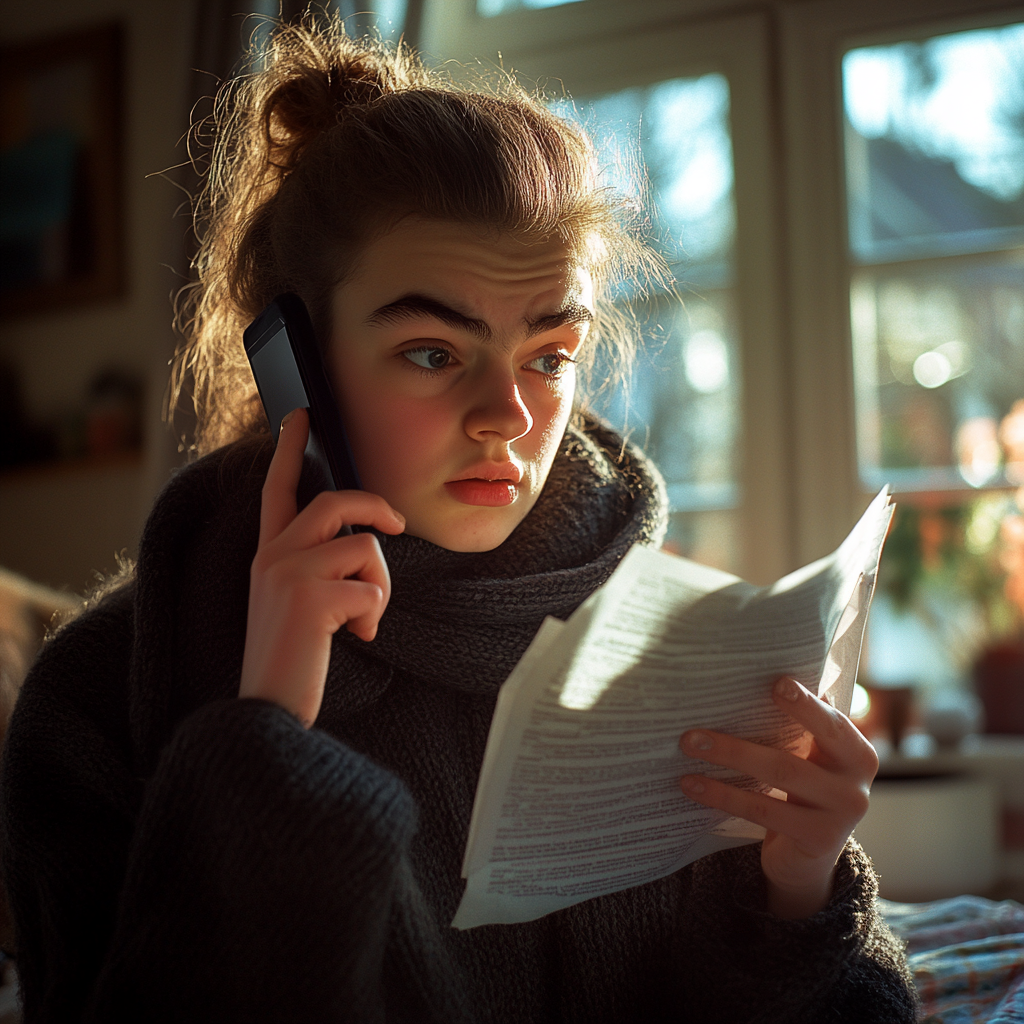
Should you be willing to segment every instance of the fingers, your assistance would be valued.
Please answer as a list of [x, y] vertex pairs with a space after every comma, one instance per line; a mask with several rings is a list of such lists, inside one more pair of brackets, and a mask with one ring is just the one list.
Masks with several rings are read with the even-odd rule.
[[259, 543], [260, 548], [276, 537], [296, 518], [296, 490], [302, 470], [303, 455], [308, 438], [309, 423], [307, 410], [299, 408], [284, 417], [274, 453], [262, 492]]
[[[280, 593], [294, 593], [293, 603], [304, 606], [303, 613], [316, 618], [324, 617], [324, 627], [329, 633], [344, 624], [364, 639], [371, 639], [376, 632], [376, 623], [390, 599], [391, 587], [389, 572], [377, 539], [371, 534], [363, 533], [338, 538], [313, 548], [297, 551], [275, 562], [266, 569], [267, 583]], [[331, 604], [318, 608], [315, 601], [321, 593], [334, 594], [334, 590], [323, 591], [321, 583], [340, 583], [347, 585], [355, 593], [371, 586], [377, 603], [358, 612], [346, 611], [340, 596]], [[346, 591], [346, 585], [336, 589], [340, 595]]]
[[325, 491], [318, 494], [302, 512], [290, 522], [280, 535], [282, 543], [292, 549], [307, 548], [326, 543], [336, 536], [342, 527], [354, 525], [373, 527], [387, 534], [400, 534], [405, 528], [405, 519], [380, 496], [362, 491]]
[[681, 746], [686, 754], [721, 766], [735, 769], [812, 806], [824, 806], [840, 798], [848, 783], [830, 774], [827, 770], [784, 749], [769, 747], [725, 734], [702, 730], [694, 730], [684, 734]]
[[405, 519], [380, 497], [359, 491], [322, 492], [297, 516], [296, 492], [303, 465], [303, 455], [308, 438], [309, 423], [307, 410], [299, 408], [284, 418], [278, 443], [268, 471], [262, 494], [259, 545], [260, 549], [281, 537], [283, 546], [290, 549], [306, 548], [321, 544], [335, 537], [344, 526], [356, 525], [373, 527], [385, 533], [396, 534], [404, 531]]
[[826, 904], [838, 855], [868, 806], [870, 783], [878, 767], [877, 755], [847, 717], [791, 679], [779, 679], [772, 693], [776, 706], [804, 728], [807, 741], [799, 753], [766, 746], [710, 730], [690, 730], [680, 740], [681, 748], [689, 755], [744, 774], [785, 793], [784, 800], [719, 779], [687, 774], [680, 781], [681, 790], [695, 801], [763, 826], [767, 832], [761, 848], [761, 865], [769, 884], [772, 907], [785, 916], [808, 916]]
[[239, 695], [274, 700], [309, 726], [319, 712], [334, 634], [343, 626], [364, 640], [372, 640], [391, 593], [390, 575], [377, 538], [369, 533], [338, 535], [343, 525], [369, 525], [391, 535], [404, 531], [404, 518], [379, 497], [359, 491], [323, 492], [298, 514], [296, 496], [309, 429], [307, 410], [298, 409], [285, 418], [263, 489], [258, 549], [251, 566], [246, 636]]
[[365, 641], [372, 640], [386, 602], [383, 592], [376, 584], [354, 580], [335, 581], [314, 580], [305, 581], [290, 592], [288, 605], [251, 606], [239, 691], [240, 697], [256, 697], [276, 702], [297, 716], [307, 728], [314, 723], [320, 708], [331, 649], [330, 638], [343, 624]]
[[823, 760], [859, 774], [868, 774], [872, 779], [878, 768], [878, 759], [873, 747], [847, 716], [794, 680], [784, 677], [777, 682], [773, 690], [773, 699], [777, 706], [804, 727], [812, 736]]
[[699, 776], [684, 776], [680, 783], [683, 792], [699, 803], [722, 810], [732, 815], [762, 826], [767, 830], [791, 837], [808, 855], [815, 856], [830, 850], [835, 844], [838, 826], [828, 812], [799, 806], [758, 792], [743, 790], [726, 782]]
[[330, 621], [327, 625], [328, 632], [334, 633], [343, 626], [363, 640], [369, 642], [375, 637], [379, 620], [387, 604], [387, 596], [378, 584], [356, 580], [320, 581], [310, 590], [310, 603], [316, 614], [329, 616]]
[[774, 688], [775, 703], [814, 736], [808, 757], [709, 730], [690, 730], [680, 740], [681, 749], [689, 756], [737, 771], [786, 794], [785, 801], [744, 789], [723, 780], [688, 774], [680, 781], [681, 789], [696, 801], [756, 823], [793, 840], [809, 856], [823, 856], [842, 843], [867, 810], [869, 785], [877, 768], [877, 758], [873, 749], [845, 716], [790, 679], [782, 679]]
[[813, 807], [842, 807], [867, 801], [867, 788], [877, 770], [878, 761], [874, 749], [847, 717], [791, 679], [781, 679], [776, 685], [773, 695], [777, 706], [800, 724], [812, 735], [814, 742], [809, 758], [781, 749], [770, 747], [711, 730], [690, 730], [681, 739], [681, 748], [690, 756], [739, 771], [788, 794], [789, 798]]

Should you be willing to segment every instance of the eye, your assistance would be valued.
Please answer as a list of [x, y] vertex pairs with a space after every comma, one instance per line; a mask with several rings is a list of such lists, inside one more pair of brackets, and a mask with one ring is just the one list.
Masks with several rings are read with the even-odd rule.
[[561, 352], [556, 351], [539, 356], [527, 363], [526, 367], [533, 369], [550, 377], [559, 377], [567, 370], [569, 366], [575, 364], [575, 360]]
[[439, 370], [448, 366], [452, 361], [452, 354], [448, 349], [441, 347], [427, 347], [417, 349], [407, 350], [401, 354], [418, 366], [427, 370]]

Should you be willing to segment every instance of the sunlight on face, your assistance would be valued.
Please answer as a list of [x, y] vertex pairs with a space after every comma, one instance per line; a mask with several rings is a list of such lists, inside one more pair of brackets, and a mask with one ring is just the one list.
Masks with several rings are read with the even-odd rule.
[[407, 532], [454, 551], [485, 551], [500, 545], [531, 510], [543, 487], [569, 419], [575, 388], [575, 359], [586, 337], [594, 305], [589, 275], [573, 263], [567, 248], [558, 241], [527, 243], [477, 227], [409, 218], [367, 247], [356, 272], [334, 291], [333, 332], [327, 356], [328, 371], [341, 408], [364, 489], [382, 496], [407, 518]]

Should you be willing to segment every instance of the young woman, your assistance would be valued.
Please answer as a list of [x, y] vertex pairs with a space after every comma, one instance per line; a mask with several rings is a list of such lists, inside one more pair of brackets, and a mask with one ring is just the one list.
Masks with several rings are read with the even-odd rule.
[[[507, 83], [489, 92], [457, 88], [409, 59], [346, 40], [334, 25], [283, 27], [261, 69], [235, 84], [220, 103], [191, 343], [183, 357], [197, 381], [200, 459], [172, 479], [151, 512], [134, 573], [46, 646], [15, 711], [3, 760], [3, 868], [17, 927], [17, 955], [27, 1021], [58, 1021], [912, 1021], [915, 1009], [902, 952], [877, 916], [872, 866], [850, 837], [877, 762], [850, 722], [793, 681], [780, 680], [776, 700], [815, 737], [806, 760], [708, 731], [681, 737], [685, 750], [788, 791], [788, 803], [694, 776], [680, 780], [690, 797], [768, 826], [766, 841], [708, 857], [662, 881], [584, 903], [529, 924], [451, 930], [473, 795], [498, 688], [548, 614], [566, 618], [611, 572], [634, 543], [658, 544], [666, 517], [662, 483], [642, 454], [574, 410], [577, 371], [612, 334], [601, 294], [613, 272], [652, 266], [612, 199], [596, 185], [590, 148], [581, 134]], [[302, 456], [309, 422], [301, 409], [287, 418], [274, 448], [242, 353], [241, 330], [278, 292], [297, 291], [309, 306], [366, 491], [319, 494]], [[338, 535], [350, 523], [373, 531]]]

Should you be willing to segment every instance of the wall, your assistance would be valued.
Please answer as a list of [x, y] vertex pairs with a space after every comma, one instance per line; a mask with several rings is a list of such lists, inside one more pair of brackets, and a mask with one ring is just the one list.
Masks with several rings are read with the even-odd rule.
[[184, 197], [170, 182], [153, 174], [182, 161], [185, 149], [177, 143], [186, 130], [194, 0], [49, 0], [45, 3], [8, 4], [0, 28], [0, 40], [9, 43], [118, 20], [124, 25], [125, 99], [123, 194], [127, 275], [125, 293], [116, 300], [5, 320], [0, 326], [0, 354], [21, 367], [29, 412], [40, 419], [75, 401], [99, 367], [112, 362], [135, 370], [146, 382], [143, 452], [141, 458], [122, 458], [108, 464], [52, 465], [10, 471], [0, 476], [0, 564], [53, 586], [87, 587], [95, 572], [113, 570], [116, 550], [134, 551], [151, 501], [179, 459], [172, 436], [161, 421], [160, 410], [175, 338], [171, 328], [170, 294], [178, 286], [169, 265], [180, 266], [186, 218], [172, 216]]

